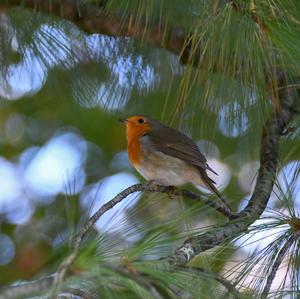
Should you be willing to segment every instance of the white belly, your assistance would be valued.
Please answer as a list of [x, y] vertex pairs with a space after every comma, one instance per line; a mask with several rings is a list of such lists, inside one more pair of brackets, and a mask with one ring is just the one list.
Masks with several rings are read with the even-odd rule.
[[202, 180], [198, 171], [195, 167], [184, 162], [174, 157], [169, 156], [159, 152], [154, 153], [156, 154], [150, 154], [146, 155], [139, 165], [135, 165], [135, 167], [142, 176], [148, 180], [155, 180], [159, 184], [169, 186], [176, 186], [185, 184], [190, 182], [196, 185], [201, 185], [206, 187]]
[[154, 180], [158, 183], [162, 185], [171, 186], [184, 185], [182, 184], [188, 183], [188, 180], [177, 171], [174, 169], [168, 169], [160, 168], [152, 169], [141, 167], [136, 167], [136, 168], [141, 175], [148, 180]]

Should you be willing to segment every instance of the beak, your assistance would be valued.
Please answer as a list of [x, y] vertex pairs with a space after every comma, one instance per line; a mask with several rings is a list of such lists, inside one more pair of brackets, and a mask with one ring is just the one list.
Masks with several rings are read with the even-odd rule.
[[125, 124], [127, 124], [125, 123], [129, 121], [126, 119], [122, 119], [121, 118], [117, 119], [122, 123]]

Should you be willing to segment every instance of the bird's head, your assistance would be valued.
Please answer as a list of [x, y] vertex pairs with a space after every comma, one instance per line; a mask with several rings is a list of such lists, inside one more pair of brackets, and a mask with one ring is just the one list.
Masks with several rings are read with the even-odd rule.
[[135, 138], [139, 138], [140, 137], [151, 130], [151, 119], [150, 121], [147, 117], [141, 116], [132, 116], [125, 119], [120, 119], [121, 122], [124, 123], [126, 127], [127, 139], [129, 141]]

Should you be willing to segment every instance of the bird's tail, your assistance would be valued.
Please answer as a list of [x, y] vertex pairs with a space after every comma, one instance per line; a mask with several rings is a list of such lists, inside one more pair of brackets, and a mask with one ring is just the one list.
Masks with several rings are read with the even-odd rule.
[[217, 195], [217, 196], [224, 204], [230, 211], [231, 209], [227, 203], [222, 195], [215, 186], [216, 183], [207, 175], [206, 170], [202, 169], [199, 169], [202, 179], [206, 185], [211, 191]]

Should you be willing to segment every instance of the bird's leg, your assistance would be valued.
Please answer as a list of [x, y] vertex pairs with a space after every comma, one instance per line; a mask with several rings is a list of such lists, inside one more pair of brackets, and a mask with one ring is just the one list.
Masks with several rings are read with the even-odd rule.
[[155, 192], [157, 189], [158, 185], [160, 185], [158, 181], [156, 180], [148, 180], [146, 184], [146, 188], [145, 189], [144, 194], [147, 196], [151, 194], [151, 192]]
[[176, 189], [176, 187], [174, 186], [166, 186], [167, 192], [167, 196], [168, 194], [169, 199], [173, 200], [177, 198], [179, 195], [175, 195], [174, 192]]
[[163, 184], [159, 181], [161, 180], [148, 180], [147, 185], [150, 190], [155, 192], [156, 189], [157, 191], [157, 186], [163, 186]]

